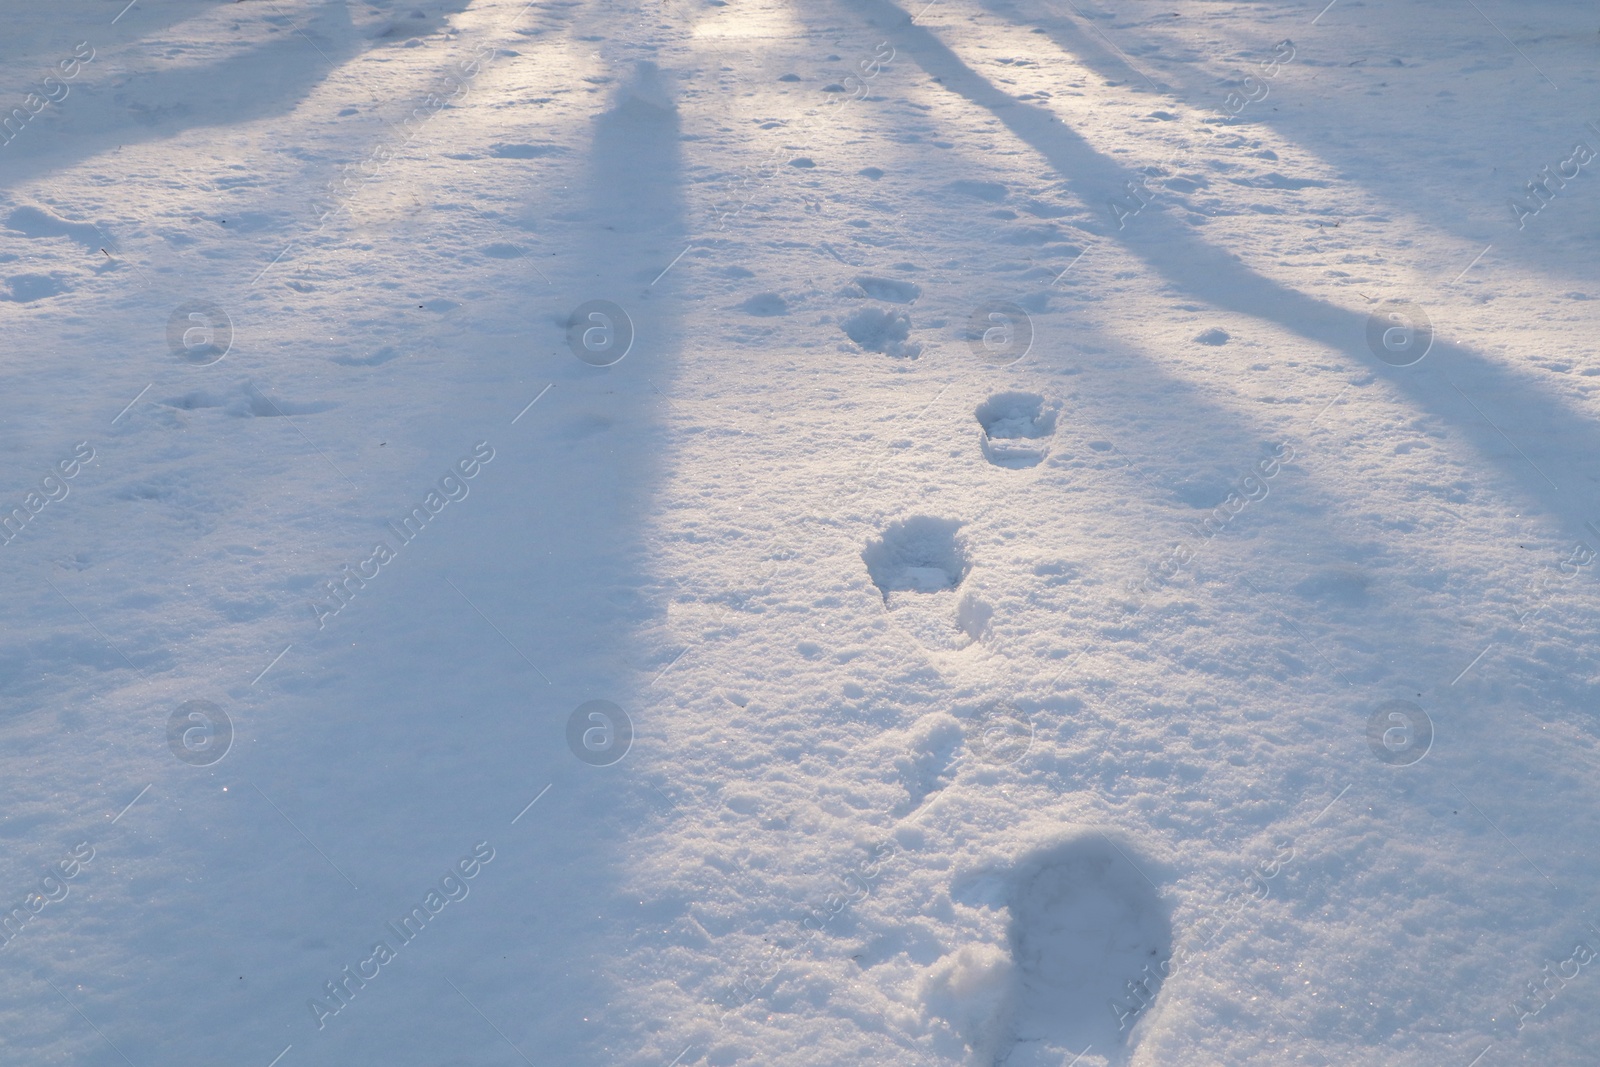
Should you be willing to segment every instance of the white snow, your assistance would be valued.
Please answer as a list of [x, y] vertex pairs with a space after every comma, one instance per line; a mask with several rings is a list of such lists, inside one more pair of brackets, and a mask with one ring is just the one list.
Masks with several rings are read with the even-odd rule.
[[57, 0], [8, 9], [0, 45], [0, 522], [9, 618], [0, 650], [0, 1061], [10, 1064], [817, 1065], [1588, 1064], [1596, 1037], [1600, 799], [1596, 577], [1600, 538], [1598, 19], [1591, 4], [967, 0], [392, 0]]

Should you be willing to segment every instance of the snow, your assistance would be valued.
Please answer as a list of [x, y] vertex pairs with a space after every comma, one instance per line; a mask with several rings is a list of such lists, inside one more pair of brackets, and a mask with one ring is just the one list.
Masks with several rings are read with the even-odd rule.
[[9, 617], [0, 646], [0, 1041], [7, 1064], [779, 1065], [1586, 1064], [1596, 1035], [1600, 787], [1596, 718], [1597, 408], [1597, 27], [1590, 4], [1205, 2], [556, 0], [64, 0], [10, 10], [0, 50], [0, 453]]

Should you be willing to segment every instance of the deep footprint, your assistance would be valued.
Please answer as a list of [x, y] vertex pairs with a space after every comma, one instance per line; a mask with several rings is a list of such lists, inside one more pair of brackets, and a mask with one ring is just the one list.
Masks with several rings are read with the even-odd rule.
[[869, 575], [895, 621], [908, 630], [919, 643], [930, 649], [959, 650], [972, 644], [985, 634], [991, 612], [986, 604], [958, 590], [972, 568], [964, 541], [959, 535], [960, 521], [919, 516], [889, 525], [880, 538], [869, 543], [861, 554]]
[[1049, 440], [1055, 431], [1057, 415], [1055, 409], [1046, 405], [1044, 398], [1036, 394], [1021, 392], [1006, 392], [992, 396], [977, 407], [974, 413], [982, 429], [980, 446], [986, 459], [997, 466], [1019, 468], [1035, 466], [1045, 459], [1049, 451]]
[[1155, 1001], [1164, 964], [1171, 957], [1172, 933], [1169, 914], [1155, 890], [1126, 855], [1099, 834], [1076, 839], [1031, 855], [1018, 865], [1011, 880], [1009, 941], [1014, 965], [1014, 1048], [1000, 1058], [1010, 1067], [1057, 1066], [1092, 1048], [1088, 1061], [1122, 1062], [1129, 1055], [1129, 1034]]
[[891, 605], [892, 594], [905, 592], [932, 593], [955, 590], [970, 570], [965, 548], [958, 536], [960, 521], [917, 516], [889, 525], [879, 539], [868, 544], [861, 555], [872, 581], [879, 590], [886, 605]]

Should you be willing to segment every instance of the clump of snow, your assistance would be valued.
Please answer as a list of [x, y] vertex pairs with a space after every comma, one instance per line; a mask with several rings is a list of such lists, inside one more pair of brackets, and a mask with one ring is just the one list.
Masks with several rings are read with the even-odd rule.
[[942, 958], [927, 970], [919, 991], [927, 1017], [942, 1021], [950, 1027], [969, 1051], [974, 1064], [994, 1064], [1002, 1062], [1014, 1040], [1015, 968], [1009, 952], [997, 945], [964, 945]]
[[738, 305], [740, 309], [751, 315], [762, 317], [782, 316], [788, 314], [788, 303], [782, 295], [774, 292], [765, 292], [752, 295]]

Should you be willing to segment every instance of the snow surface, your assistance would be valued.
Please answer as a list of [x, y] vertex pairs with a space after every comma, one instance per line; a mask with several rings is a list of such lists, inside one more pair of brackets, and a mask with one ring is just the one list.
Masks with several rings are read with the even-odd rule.
[[1130, 0], [591, 0], [55, 0], [7, 6], [0, 44], [0, 285], [7, 622], [0, 644], [0, 1062], [20, 1064], [813, 1065], [1592, 1064], [1600, 942], [1595, 556], [1600, 547], [1598, 20], [1592, 3]]

